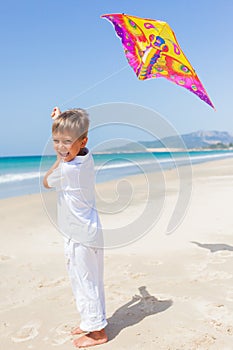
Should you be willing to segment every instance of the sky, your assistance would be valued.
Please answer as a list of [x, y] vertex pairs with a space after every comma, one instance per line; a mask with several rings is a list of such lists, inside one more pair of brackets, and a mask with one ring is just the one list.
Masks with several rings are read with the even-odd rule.
[[[233, 25], [232, 17], [233, 9], [233, 0], [198, 0], [194, 1], [176, 0], [157, 1], [121, 0], [86, 1], [76, 0], [9, 0], [0, 2], [0, 35], [1, 49], [0, 62], [1, 66], [0, 87], [1, 101], [0, 156], [17, 155], [41, 155], [51, 133], [51, 123], [50, 114], [53, 106], [60, 106], [62, 110], [74, 107], [89, 108], [93, 106], [118, 102], [136, 104], [155, 111], [161, 115], [181, 134], [192, 132], [198, 130], [215, 130], [233, 132], [232, 103], [232, 77], [233, 47], [232, 43]], [[109, 13], [122, 13], [165, 21], [171, 26], [183, 51], [193, 66], [216, 108], [216, 112], [192, 93], [162, 78], [139, 81], [126, 60], [120, 40], [116, 37], [112, 24], [99, 16]]]

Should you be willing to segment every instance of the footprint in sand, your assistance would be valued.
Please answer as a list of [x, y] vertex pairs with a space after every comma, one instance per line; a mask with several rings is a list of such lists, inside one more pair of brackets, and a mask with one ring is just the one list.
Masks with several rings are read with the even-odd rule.
[[204, 302], [199, 302], [197, 303], [197, 307], [208, 323], [214, 327], [214, 328], [222, 333], [230, 335], [233, 333], [233, 329], [232, 314], [230, 309], [225, 305], [221, 303], [214, 303], [208, 304]]
[[72, 339], [71, 332], [71, 330], [77, 326], [77, 320], [73, 321], [71, 321], [61, 324], [58, 326], [49, 331], [56, 334], [53, 340], [52, 341], [52, 345], [55, 346], [61, 345]]
[[204, 271], [207, 267], [207, 263], [202, 263], [196, 264], [198, 263], [193, 263], [188, 265], [187, 264], [186, 269], [191, 272], [192, 275], [196, 273], [199, 273]]
[[60, 278], [53, 280], [44, 280], [39, 282], [38, 287], [39, 288], [51, 287], [55, 287], [63, 285], [66, 281], [66, 278], [64, 277], [60, 277]]
[[11, 337], [12, 341], [16, 343], [28, 341], [33, 339], [39, 334], [40, 322], [34, 321], [32, 321], [30, 322], [19, 329], [14, 336]]
[[233, 275], [227, 272], [219, 271], [203, 271], [202, 273], [193, 275], [192, 278], [193, 279], [197, 279], [202, 282], [203, 281], [207, 281], [224, 280], [231, 279], [233, 276]]
[[53, 339], [52, 344], [52, 346], [58, 346], [66, 343], [66, 342], [71, 340], [71, 336], [67, 336], [69, 335], [65, 336], [62, 336], [64, 337], [58, 336], [56, 337], [58, 338]]
[[216, 338], [213, 336], [209, 334], [205, 333], [206, 334], [201, 335], [192, 341], [191, 340], [190, 349], [209, 349], [211, 345], [213, 345], [215, 342]]
[[142, 272], [137, 272], [139, 273], [130, 273], [129, 276], [134, 279], [139, 279], [139, 278], [147, 276], [147, 274]]
[[73, 321], [71, 321], [61, 324], [53, 330], [58, 334], [61, 335], [66, 334], [70, 334], [72, 329], [76, 326], [77, 326], [77, 320]]
[[207, 279], [208, 277], [210, 281], [213, 280], [219, 279], [220, 280], [224, 280], [231, 279], [233, 276], [233, 275], [227, 272], [221, 271], [217, 271], [215, 272], [211, 272], [209, 273]]
[[4, 255], [0, 255], [0, 262], [5, 262], [10, 260], [13, 258], [10, 256]]
[[231, 251], [229, 251], [225, 250], [227, 251], [223, 251], [217, 252], [216, 256], [217, 254], [219, 257], [226, 258], [233, 257], [233, 252]]
[[156, 260], [158, 261], [149, 261], [145, 262], [145, 265], [148, 266], [153, 266], [151, 267], [156, 266], [163, 264], [163, 262], [161, 261]]
[[212, 264], [222, 264], [226, 262], [226, 259], [224, 259], [220, 257], [212, 257], [214, 258], [210, 259], [209, 263]]
[[232, 303], [233, 299], [233, 290], [229, 290], [227, 293], [226, 298], [227, 301], [231, 301]]

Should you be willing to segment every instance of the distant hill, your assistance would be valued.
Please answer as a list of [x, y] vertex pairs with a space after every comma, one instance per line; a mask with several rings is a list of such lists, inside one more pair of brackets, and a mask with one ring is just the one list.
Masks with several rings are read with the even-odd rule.
[[[233, 135], [228, 132], [224, 131], [206, 131], [200, 130], [198, 131], [181, 135], [180, 136], [188, 149], [201, 148], [226, 148], [233, 145]], [[138, 142], [119, 144], [116, 148], [115, 146], [106, 148], [99, 151], [116, 152], [143, 152], [144, 147], [153, 149], [156, 148], [165, 148], [165, 144], [167, 148], [180, 148], [180, 140], [176, 137], [172, 136], [164, 138], [160, 141], [159, 140], [151, 141], [138, 141]]]
[[[183, 141], [187, 148], [212, 148], [217, 145], [228, 146], [233, 143], [233, 135], [228, 132], [224, 131], [206, 131], [201, 130], [187, 134], [180, 135]], [[145, 147], [150, 148], [154, 148], [163, 147], [162, 143], [165, 143], [167, 147], [173, 148], [177, 148], [177, 138], [172, 136], [160, 140], [163, 142], [157, 141], [143, 141], [141, 142]]]

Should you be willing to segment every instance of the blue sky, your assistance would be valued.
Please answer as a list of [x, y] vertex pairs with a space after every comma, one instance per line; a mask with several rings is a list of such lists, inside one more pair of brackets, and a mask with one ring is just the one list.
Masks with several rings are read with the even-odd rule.
[[[119, 0], [88, 1], [72, 0], [9, 0], [0, 4], [1, 76], [0, 83], [1, 107], [0, 156], [13, 155], [41, 154], [50, 134], [51, 123], [50, 112], [54, 105], [61, 106], [62, 110], [77, 106], [85, 108], [95, 105], [113, 102], [124, 102], [135, 103], [158, 112], [168, 120], [180, 134], [202, 129], [207, 130], [225, 130], [233, 133], [232, 108], [232, 78], [233, 47], [232, 43], [233, 25], [232, 17], [233, 5], [232, 0], [198, 0], [194, 1], [176, 0], [159, 1]], [[196, 71], [216, 108], [216, 112], [193, 94], [163, 78], [144, 81], [139, 81], [127, 63], [120, 41], [115, 35], [112, 25], [107, 21], [100, 18], [101, 14], [122, 12], [137, 16], [158, 19], [168, 22], [174, 31], [181, 47]]]

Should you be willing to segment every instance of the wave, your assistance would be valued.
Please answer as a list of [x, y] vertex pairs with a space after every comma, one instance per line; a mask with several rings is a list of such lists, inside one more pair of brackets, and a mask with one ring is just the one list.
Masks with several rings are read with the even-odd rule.
[[[171, 154], [169, 158], [163, 158], [157, 157], [152, 153], [149, 159], [137, 158], [132, 158], [130, 157], [122, 159], [118, 159], [110, 158], [101, 162], [101, 160], [95, 163], [95, 172], [103, 171], [101, 172], [117, 169], [123, 169], [139, 167], [143, 169], [144, 166], [157, 165], [157, 166], [161, 165], [173, 165], [171, 166], [190, 164], [199, 162], [200, 163], [209, 160], [213, 160], [219, 158], [224, 158], [233, 157], [233, 153], [219, 154], [211, 154], [193, 155], [187, 154], [186, 156], [176, 156], [175, 154]], [[0, 184], [4, 184], [16, 182], [20, 182], [34, 180], [38, 179], [43, 176], [47, 172], [34, 171], [28, 172], [24, 172], [20, 173], [8, 173], [0, 175]]]
[[149, 159], [145, 160], [139, 159], [135, 159], [128, 158], [124, 158], [124, 161], [121, 160], [114, 164], [111, 164], [111, 161], [114, 161], [114, 158], [95, 166], [96, 171], [101, 170], [119, 168], [123, 168], [136, 166], [147, 165], [151, 165], [153, 160], [154, 160], [155, 163], [160, 164], [180, 164], [180, 162], [187, 163], [191, 163], [197, 161], [204, 161], [209, 159], [209, 160], [218, 158], [222, 158], [233, 157], [233, 153], [229, 154], [217, 154], [195, 155], [191, 155], [187, 153], [187, 155], [185, 156], [181, 156], [177, 157], [176, 155], [172, 155], [168, 158], [164, 159], [151, 155]]
[[23, 173], [13, 174], [8, 174], [0, 175], [0, 184], [2, 184], [12, 182], [17, 182], [34, 179], [38, 178], [39, 179], [43, 174], [39, 172], [31, 172], [27, 173]]
[[196, 155], [192, 155], [188, 153], [187, 152], [187, 156], [183, 157], [181, 156], [177, 157], [176, 155], [171, 155], [171, 158], [169, 159], [163, 159], [159, 160], [159, 163], [174, 162], [174, 163], [182, 161], [190, 161], [192, 164], [192, 162], [197, 160], [200, 161], [210, 160], [218, 158], [225, 159], [223, 158], [233, 157], [233, 153], [225, 154], [224, 153], [218, 154], [210, 154]]

